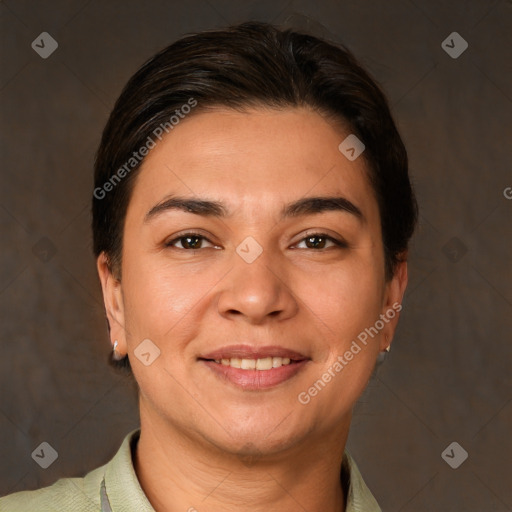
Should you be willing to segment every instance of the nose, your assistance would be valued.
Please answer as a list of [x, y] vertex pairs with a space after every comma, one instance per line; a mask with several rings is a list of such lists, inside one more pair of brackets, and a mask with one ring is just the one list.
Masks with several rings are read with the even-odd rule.
[[219, 295], [218, 304], [218, 310], [220, 315], [231, 319], [240, 318], [251, 324], [262, 324], [272, 319], [281, 321], [292, 317], [298, 312], [298, 303], [293, 293], [293, 287], [290, 281], [290, 271], [286, 269], [286, 264], [270, 251], [264, 249], [258, 258], [250, 263], [246, 261], [235, 252], [233, 256], [233, 268], [222, 281], [222, 288]]

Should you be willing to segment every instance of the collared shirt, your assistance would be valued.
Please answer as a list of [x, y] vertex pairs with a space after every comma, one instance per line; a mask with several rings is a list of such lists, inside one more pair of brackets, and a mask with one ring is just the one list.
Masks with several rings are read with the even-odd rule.
[[[89, 472], [82, 478], [62, 478], [52, 485], [38, 490], [17, 492], [0, 499], [0, 512], [155, 512], [141, 487], [134, 469], [132, 455], [140, 435], [140, 429], [136, 429], [127, 434], [115, 456], [106, 464]], [[349, 454], [345, 451], [342, 462], [341, 477], [347, 498], [346, 512], [381, 512], [380, 508], [363, 480], [355, 462]]]

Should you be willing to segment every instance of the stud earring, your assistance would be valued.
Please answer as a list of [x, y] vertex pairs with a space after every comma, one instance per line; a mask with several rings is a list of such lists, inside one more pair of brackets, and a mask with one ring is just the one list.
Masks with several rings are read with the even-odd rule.
[[390, 352], [390, 348], [391, 344], [392, 343], [388, 342], [388, 337], [386, 334], [385, 337], [386, 343], [388, 343], [387, 347], [384, 350], [388, 353]]
[[116, 339], [115, 342], [113, 346], [113, 356], [112, 356], [114, 360], [118, 360], [122, 359], [123, 356], [117, 352], [117, 348], [118, 342]]

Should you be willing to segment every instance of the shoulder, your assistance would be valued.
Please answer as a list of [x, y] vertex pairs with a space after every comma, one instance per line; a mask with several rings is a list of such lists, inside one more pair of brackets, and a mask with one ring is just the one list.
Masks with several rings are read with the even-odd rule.
[[355, 461], [349, 453], [345, 451], [342, 462], [341, 479], [345, 492], [347, 504], [346, 508], [346, 512], [382, 512], [378, 504], [370, 490], [365, 483]]
[[102, 510], [111, 510], [108, 504], [109, 498], [105, 489], [112, 488], [114, 499], [119, 494], [118, 501], [122, 503], [125, 497], [130, 497], [138, 491], [142, 495], [132, 464], [131, 453], [131, 445], [137, 441], [141, 430], [135, 429], [126, 435], [115, 456], [107, 463], [91, 471], [81, 478], [61, 478], [52, 485], [34, 491], [23, 491], [11, 494], [0, 499], [0, 512], [98, 512]]
[[105, 466], [101, 466], [88, 473], [84, 478], [62, 478], [53, 484], [37, 490], [16, 492], [0, 499], [0, 511], [5, 512], [29, 512], [33, 511], [42, 512], [98, 512], [100, 508], [100, 498], [98, 490], [104, 476]]

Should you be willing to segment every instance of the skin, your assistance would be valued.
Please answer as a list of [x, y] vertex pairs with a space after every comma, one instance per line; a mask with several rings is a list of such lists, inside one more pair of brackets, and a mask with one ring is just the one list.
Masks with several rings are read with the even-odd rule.
[[[309, 109], [252, 109], [242, 113], [220, 108], [187, 117], [147, 155], [137, 178], [125, 220], [121, 282], [112, 275], [102, 253], [97, 262], [112, 338], [121, 354], [128, 354], [139, 389], [141, 435], [133, 464], [142, 487], [156, 511], [253, 511], [344, 511], [345, 497], [338, 478], [353, 408], [371, 376], [378, 353], [390, 345], [398, 320], [397, 314], [306, 406], [297, 400], [350, 346], [354, 339], [396, 303], [400, 304], [407, 284], [407, 263], [400, 263], [392, 280], [385, 282], [383, 248], [378, 205], [366, 174], [366, 163], [362, 156], [351, 162], [340, 153], [338, 145], [350, 132]], [[299, 374], [272, 389], [245, 391], [221, 379], [197, 359], [211, 350], [238, 343], [284, 346], [307, 355], [311, 359]], [[309, 196], [345, 196], [363, 212], [364, 222], [344, 211], [330, 211], [280, 220], [279, 213], [284, 204]], [[146, 213], [170, 194], [222, 201], [232, 214], [225, 218], [206, 217], [172, 209], [144, 223]], [[134, 356], [135, 348], [148, 337], [162, 353], [147, 367]], [[236, 253], [236, 247], [251, 235], [264, 250], [250, 265]], [[349, 243], [347, 249], [326, 241], [317, 248], [306, 242], [311, 233], [323, 233]], [[174, 248], [164, 245], [191, 230], [207, 237], [188, 250], [184, 238], [174, 242]]]

